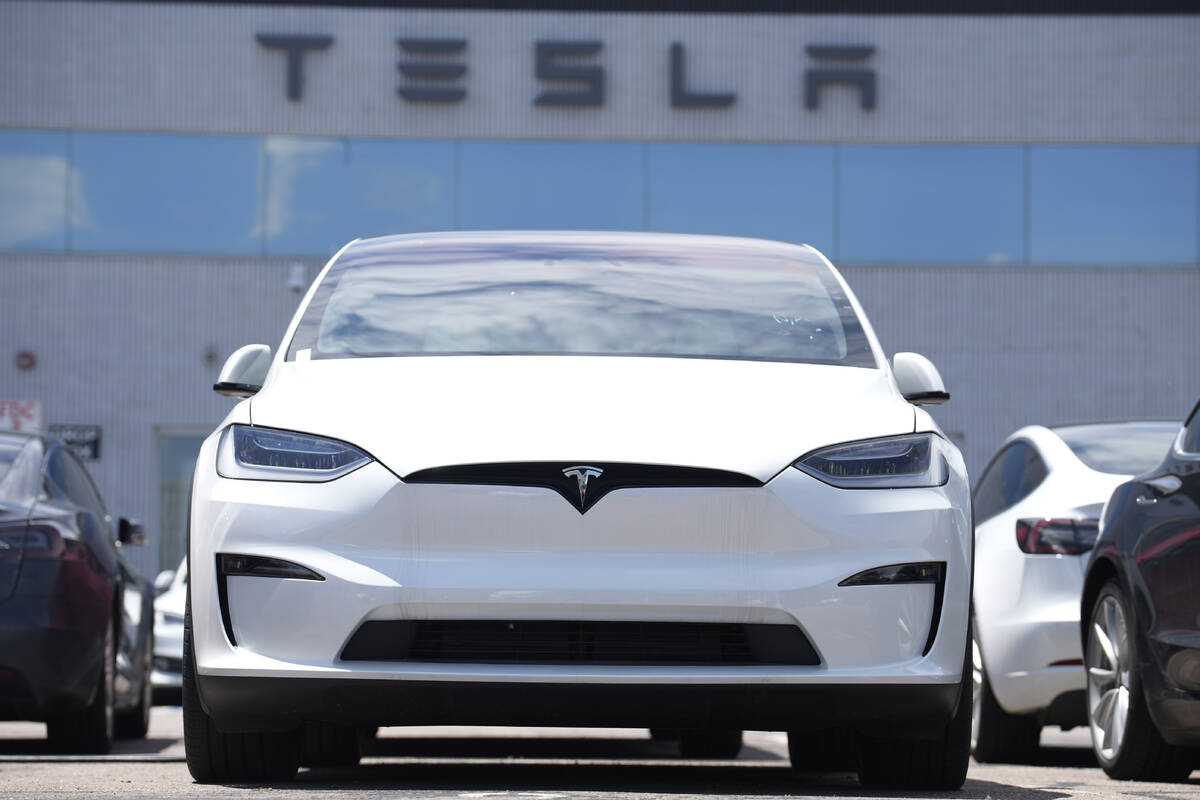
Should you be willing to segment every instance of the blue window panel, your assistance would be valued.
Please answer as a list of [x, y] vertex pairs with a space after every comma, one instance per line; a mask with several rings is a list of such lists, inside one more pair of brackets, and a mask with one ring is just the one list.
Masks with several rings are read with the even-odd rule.
[[19, 250], [63, 250], [66, 245], [67, 219], [72, 207], [70, 195], [78, 183], [70, 179], [67, 137], [66, 132], [32, 131], [0, 131], [0, 248]]
[[601, 229], [640, 230], [645, 227], [644, 144], [637, 143], [500, 141], [465, 141], [460, 144], [459, 225], [462, 229]]
[[922, 262], [1019, 263], [1024, 260], [1025, 227], [1024, 222], [1024, 152], [1021, 146], [842, 145], [839, 154], [839, 258], [844, 261], [918, 263]]
[[748, 236], [811, 244], [831, 256], [834, 236], [833, 187], [833, 147], [826, 145], [759, 144], [657, 143], [649, 146], [650, 172], [650, 230]]
[[85, 251], [242, 254], [260, 254], [263, 248], [262, 224], [258, 214], [261, 141], [258, 137], [149, 134], [75, 133], [73, 141], [73, 165], [78, 174], [83, 208], [71, 215], [71, 249]]
[[1031, 256], [1034, 263], [1133, 264], [1194, 264], [1197, 259], [1197, 150], [1189, 146], [1035, 146], [1031, 148]]
[[272, 136], [265, 139], [267, 176], [263, 215], [268, 253], [328, 256], [354, 238], [396, 233], [452, 229], [454, 225], [454, 143], [449, 141], [343, 139]]

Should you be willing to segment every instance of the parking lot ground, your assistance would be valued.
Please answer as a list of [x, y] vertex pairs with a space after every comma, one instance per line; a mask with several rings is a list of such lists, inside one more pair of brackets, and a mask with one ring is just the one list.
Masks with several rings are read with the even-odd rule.
[[358, 769], [302, 770], [295, 782], [273, 785], [202, 786], [192, 782], [183, 759], [181, 714], [177, 708], [155, 708], [147, 740], [119, 742], [110, 757], [58, 756], [48, 751], [42, 724], [0, 722], [0, 798], [199, 798], [276, 797], [369, 800], [398, 797], [431, 800], [643, 800], [723, 797], [760, 800], [789, 797], [877, 798], [958, 797], [974, 800], [1048, 800], [1120, 797], [1160, 800], [1200, 800], [1200, 771], [1183, 784], [1114, 782], [1095, 766], [1085, 730], [1044, 732], [1041, 756], [1034, 765], [971, 765], [966, 786], [956, 793], [883, 793], [863, 790], [851, 774], [796, 775], [788, 766], [785, 734], [748, 731], [743, 752], [737, 761], [684, 761], [675, 756], [672, 743], [651, 741], [641, 730], [445, 728], [385, 728]]

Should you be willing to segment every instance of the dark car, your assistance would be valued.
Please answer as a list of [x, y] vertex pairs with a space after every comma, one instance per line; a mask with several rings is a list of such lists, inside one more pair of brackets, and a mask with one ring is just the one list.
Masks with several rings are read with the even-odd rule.
[[1093, 748], [1107, 775], [1119, 779], [1184, 780], [1200, 763], [1200, 422], [1200, 405], [1196, 406], [1160, 466], [1119, 486], [1108, 501], [1101, 525], [1101, 534], [1088, 566], [1081, 603], [1081, 629], [1087, 678], [1087, 698]]
[[44, 720], [53, 749], [75, 752], [108, 753], [114, 737], [140, 738], [146, 735], [151, 704], [153, 590], [121, 552], [124, 545], [145, 543], [141, 525], [122, 517], [115, 526], [84, 466], [70, 449], [50, 437], [0, 432], [0, 720]]

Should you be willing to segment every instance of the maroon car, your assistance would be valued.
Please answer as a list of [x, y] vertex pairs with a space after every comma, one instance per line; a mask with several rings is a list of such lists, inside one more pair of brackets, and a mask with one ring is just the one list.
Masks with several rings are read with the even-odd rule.
[[114, 524], [83, 464], [70, 449], [51, 437], [0, 432], [0, 720], [45, 720], [52, 749], [72, 752], [107, 753], [114, 737], [139, 738], [146, 736], [151, 704], [150, 670], [152, 653], [153, 590], [121, 552], [122, 546], [145, 543], [141, 525], [123, 518]]

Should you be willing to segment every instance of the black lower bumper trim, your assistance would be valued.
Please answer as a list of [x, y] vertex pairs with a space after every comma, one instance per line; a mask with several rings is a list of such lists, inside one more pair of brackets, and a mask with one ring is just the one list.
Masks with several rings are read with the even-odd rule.
[[366, 726], [417, 725], [549, 726], [592, 727], [735, 728], [761, 730], [820, 729], [842, 725], [877, 734], [934, 735], [948, 723], [959, 701], [960, 683], [900, 685], [876, 684], [797, 685], [793, 684], [633, 684], [477, 683], [438, 681], [198, 676], [203, 705], [219, 728], [227, 732], [289, 730], [305, 719]]

